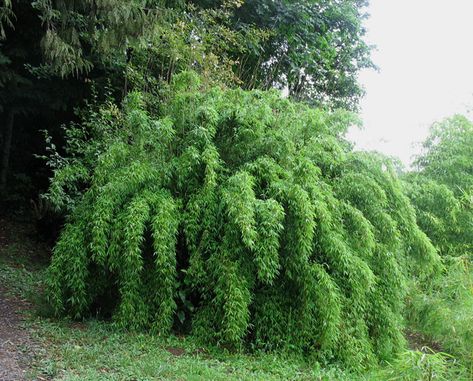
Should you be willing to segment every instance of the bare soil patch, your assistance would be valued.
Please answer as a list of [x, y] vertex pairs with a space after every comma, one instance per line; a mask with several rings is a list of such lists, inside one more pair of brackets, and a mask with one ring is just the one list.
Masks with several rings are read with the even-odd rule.
[[27, 302], [11, 294], [4, 288], [0, 286], [0, 381], [19, 381], [26, 380], [26, 375], [33, 359], [36, 346], [30, 336], [27, 329], [23, 325], [23, 318], [24, 312], [31, 307]]
[[[28, 379], [28, 374], [34, 362], [35, 355], [39, 352], [40, 346], [32, 337], [30, 330], [24, 322], [33, 307], [29, 301], [21, 297], [20, 293], [16, 290], [11, 289], [0, 281], [0, 381], [23, 381]], [[0, 216], [0, 258], [5, 266], [13, 268], [34, 268], [38, 262], [44, 261], [47, 246], [34, 240], [34, 227], [30, 224], [15, 221]]]

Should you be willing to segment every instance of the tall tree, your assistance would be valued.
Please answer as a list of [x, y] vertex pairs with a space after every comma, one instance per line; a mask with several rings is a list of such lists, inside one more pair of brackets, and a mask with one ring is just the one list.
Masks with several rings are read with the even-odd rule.
[[364, 10], [368, 2], [363, 0], [305, 0], [299, 1], [275, 0], [246, 0], [236, 12], [234, 18], [235, 28], [247, 28], [250, 24], [271, 32], [270, 38], [261, 44], [257, 44], [245, 54], [239, 57], [240, 64], [238, 71], [247, 87], [257, 87], [266, 89], [271, 87], [286, 88], [290, 95], [299, 100], [306, 100], [313, 104], [327, 104], [331, 106], [356, 109], [363, 92], [358, 80], [359, 69], [373, 67], [370, 57], [370, 48], [363, 40], [365, 33], [363, 22], [366, 15]]
[[[162, 36], [162, 28], [158, 25], [166, 19], [165, 14], [174, 9], [174, 21], [185, 26], [181, 31], [188, 44], [204, 43], [210, 52], [209, 59], [215, 53], [217, 60], [229, 56], [233, 57], [233, 73], [245, 88], [267, 89], [273, 87], [285, 89], [295, 98], [313, 103], [355, 109], [363, 92], [357, 77], [360, 69], [373, 66], [370, 57], [370, 48], [363, 40], [365, 32], [363, 25], [367, 0], [311, 0], [289, 1], [284, 0], [168, 1], [149, 0], [145, 2], [114, 0], [88, 1], [36, 0], [35, 5], [48, 29], [42, 41], [48, 60], [54, 69], [63, 75], [79, 71], [87, 71], [95, 64], [93, 55], [117, 62], [125, 58], [124, 52], [132, 47], [136, 49], [141, 44], [154, 45], [156, 33]], [[172, 25], [165, 22], [172, 35]]]

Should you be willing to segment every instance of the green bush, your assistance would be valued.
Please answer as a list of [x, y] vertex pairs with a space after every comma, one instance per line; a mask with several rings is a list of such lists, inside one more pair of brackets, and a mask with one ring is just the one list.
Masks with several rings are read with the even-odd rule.
[[417, 170], [405, 176], [405, 189], [416, 211], [419, 226], [428, 236], [441, 254], [444, 266], [441, 275], [424, 284], [414, 283], [411, 289], [407, 313], [412, 327], [440, 345], [446, 351], [458, 357], [464, 365], [470, 367], [470, 376], [473, 376], [472, 360], [473, 352], [473, 276], [472, 265], [473, 231], [473, 190], [472, 186], [473, 164], [473, 123], [465, 117], [457, 115], [433, 125], [429, 136], [424, 143], [424, 152], [416, 160]]
[[[149, 328], [162, 335], [178, 325], [205, 339], [235, 348], [245, 345], [266, 349], [290, 349], [313, 355], [322, 360], [340, 361], [359, 369], [388, 358], [404, 347], [402, 314], [407, 281], [413, 277], [420, 281], [438, 269], [438, 257], [431, 243], [416, 225], [415, 215], [387, 159], [376, 155], [353, 152], [348, 143], [339, 137], [354, 121], [352, 114], [314, 109], [282, 98], [278, 92], [205, 89], [193, 73], [175, 76], [170, 97], [159, 116], [147, 111], [147, 106], [138, 92], [128, 96], [121, 111], [111, 104], [90, 115], [78, 129], [85, 129], [84, 138], [72, 141], [77, 148], [68, 147], [70, 157], [57, 168], [49, 195], [60, 202], [73, 189], [75, 205], [54, 252], [48, 278], [48, 298], [57, 313], [79, 318], [98, 312], [110, 313], [118, 326], [127, 329]], [[95, 153], [82, 147], [96, 147]]]

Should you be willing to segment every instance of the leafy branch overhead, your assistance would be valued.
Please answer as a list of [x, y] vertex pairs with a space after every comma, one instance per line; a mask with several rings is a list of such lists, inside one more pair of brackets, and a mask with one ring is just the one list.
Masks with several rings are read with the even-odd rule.
[[292, 97], [314, 103], [355, 109], [363, 92], [357, 77], [359, 69], [373, 67], [370, 57], [371, 48], [363, 41], [365, 32], [363, 25], [365, 1], [306, 0], [294, 2], [266, 0], [228, 1], [167, 1], [151, 0], [143, 1], [107, 0], [93, 1], [35, 0], [32, 6], [38, 11], [46, 31], [42, 39], [42, 46], [49, 69], [63, 77], [72, 74], [88, 73], [96, 66], [124, 66], [129, 59], [132, 51], [159, 50], [165, 57], [166, 72], [160, 75], [167, 79], [180, 68], [200, 71], [208, 77], [222, 77], [227, 84], [240, 85], [248, 89], [286, 88]]

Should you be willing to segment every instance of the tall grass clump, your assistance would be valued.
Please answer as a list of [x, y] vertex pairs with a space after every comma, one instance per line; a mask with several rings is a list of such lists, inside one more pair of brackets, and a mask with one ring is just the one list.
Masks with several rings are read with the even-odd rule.
[[415, 329], [421, 332], [432, 340], [440, 344], [443, 350], [463, 360], [465, 365], [473, 365], [473, 273], [470, 259], [463, 256], [458, 258], [450, 257], [445, 259], [445, 268], [442, 275], [430, 284], [428, 288], [414, 288], [409, 298], [409, 312], [410, 322]]
[[355, 120], [344, 111], [328, 112], [283, 99], [278, 92], [245, 91], [203, 87], [193, 73], [176, 75], [167, 100], [158, 107], [139, 93], [130, 93], [121, 108], [108, 104], [88, 114], [83, 123], [72, 128], [75, 147], [65, 147], [71, 154], [57, 166], [48, 197], [59, 206], [72, 205], [68, 221], [54, 250], [48, 277], [48, 298], [57, 314], [80, 318], [99, 313], [110, 317], [123, 329], [149, 329], [163, 335], [177, 328], [230, 348], [250, 347], [268, 350], [294, 350], [327, 361], [339, 361], [360, 370], [391, 356], [403, 348], [403, 309], [408, 279], [423, 280], [438, 269], [439, 260], [435, 249], [416, 223], [416, 216], [388, 160], [378, 155], [354, 152], [340, 136]]
[[428, 351], [424, 349], [423, 351], [405, 351], [391, 361], [384, 367], [376, 370], [369, 374], [368, 379], [375, 381], [379, 380], [388, 381], [453, 381], [451, 380], [465, 381], [469, 380], [466, 369], [460, 365], [454, 357], [445, 353], [439, 352]]

